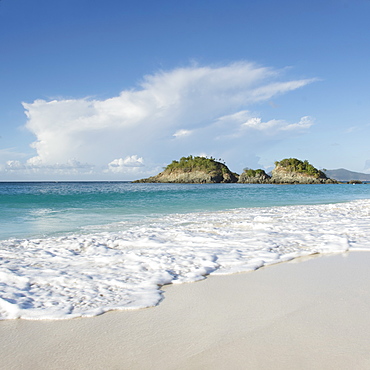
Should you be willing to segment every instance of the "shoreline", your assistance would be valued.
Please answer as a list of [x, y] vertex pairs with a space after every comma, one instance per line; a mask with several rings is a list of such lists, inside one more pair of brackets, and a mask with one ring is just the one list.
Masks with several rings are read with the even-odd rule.
[[55, 321], [0, 320], [1, 369], [103, 369], [244, 369], [248, 368], [269, 369], [353, 368], [360, 369], [370, 368], [370, 321], [368, 314], [370, 307], [370, 278], [368, 271], [370, 252], [351, 252], [342, 254], [308, 257], [265, 267], [253, 272], [219, 276], [211, 276], [200, 282], [163, 286], [164, 299], [157, 307], [128, 311], [111, 311], [97, 317]]

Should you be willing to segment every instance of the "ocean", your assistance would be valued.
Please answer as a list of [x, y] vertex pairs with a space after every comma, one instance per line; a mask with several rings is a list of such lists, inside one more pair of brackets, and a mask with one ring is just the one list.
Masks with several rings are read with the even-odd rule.
[[162, 298], [160, 287], [165, 284], [191, 282], [203, 279], [208, 275], [237, 273], [255, 270], [261, 267], [316, 253], [341, 253], [353, 250], [370, 250], [370, 184], [298, 185], [206, 184], [136, 184], [124, 182], [36, 182], [32, 183], [0, 183], [0, 319], [63, 319], [98, 315], [110, 310], [138, 309], [159, 304]]

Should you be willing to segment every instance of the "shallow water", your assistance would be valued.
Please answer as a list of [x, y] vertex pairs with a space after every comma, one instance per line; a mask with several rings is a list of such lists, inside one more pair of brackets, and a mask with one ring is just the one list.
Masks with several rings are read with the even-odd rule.
[[0, 254], [0, 318], [56, 319], [96, 315], [111, 309], [133, 309], [157, 304], [162, 299], [158, 287], [164, 284], [196, 281], [208, 274], [226, 274], [257, 269], [262, 266], [314, 253], [332, 253], [355, 249], [370, 249], [370, 185], [294, 185], [290, 186], [226, 184], [204, 185], [103, 183], [25, 183], [11, 184], [1, 183], [0, 188], [1, 231]]
[[94, 182], [76, 183], [0, 183], [0, 240], [11, 238], [45, 237], [73, 233], [86, 233], [106, 227], [114, 228], [114, 223], [119, 223], [116, 230], [121, 230], [124, 223], [130, 226], [136, 223], [145, 222], [149, 219], [164, 215], [208, 211], [217, 211], [241, 208], [334, 203], [366, 198], [370, 198], [370, 185], [290, 185], [286, 186], [276, 185], [215, 184], [203, 185], [181, 184], [143, 184]]

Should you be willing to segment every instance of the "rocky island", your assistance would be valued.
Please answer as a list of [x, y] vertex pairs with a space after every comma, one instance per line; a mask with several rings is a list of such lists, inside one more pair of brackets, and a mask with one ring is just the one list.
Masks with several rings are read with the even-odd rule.
[[247, 168], [246, 168], [242, 174], [239, 177], [238, 183], [260, 184], [266, 184], [271, 182], [271, 176], [268, 175], [264, 170], [260, 169], [255, 170]]
[[326, 176], [324, 172], [317, 169], [313, 166], [306, 160], [305, 161], [301, 161], [295, 158], [290, 158], [275, 162], [275, 168], [272, 172], [270, 183], [281, 184], [318, 184], [339, 183], [335, 180], [331, 179]]
[[191, 155], [187, 157], [183, 157], [178, 161], [175, 160], [170, 164], [159, 174], [145, 179], [135, 181], [135, 182], [148, 183], [235, 183], [238, 179], [238, 175], [231, 172], [225, 164], [218, 162], [213, 158], [209, 158], [197, 156], [193, 157]]
[[272, 172], [271, 176], [261, 169], [254, 170], [248, 168], [240, 175], [231, 171], [225, 164], [217, 161], [213, 158], [202, 157], [198, 156], [182, 157], [179, 161], [173, 160], [160, 174], [148, 178], [134, 181], [141, 183], [227, 183], [272, 184], [319, 184], [338, 183], [337, 181], [329, 178], [321, 171], [312, 166], [307, 160], [303, 161], [293, 158], [289, 158], [275, 162], [275, 168]]

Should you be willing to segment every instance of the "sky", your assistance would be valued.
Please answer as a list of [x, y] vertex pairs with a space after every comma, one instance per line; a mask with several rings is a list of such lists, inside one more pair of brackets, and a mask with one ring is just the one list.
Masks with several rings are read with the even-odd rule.
[[319, 169], [345, 169], [370, 174], [370, 0], [186, 0], [135, 0], [67, 0], [61, 1], [39, 0], [0, 0], [0, 181], [60, 181], [133, 180], [155, 175], [173, 160], [190, 155], [200, 155], [221, 159], [234, 172], [240, 173], [246, 168], [272, 170], [275, 161], [290, 157], [307, 160]]

